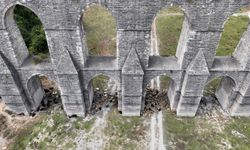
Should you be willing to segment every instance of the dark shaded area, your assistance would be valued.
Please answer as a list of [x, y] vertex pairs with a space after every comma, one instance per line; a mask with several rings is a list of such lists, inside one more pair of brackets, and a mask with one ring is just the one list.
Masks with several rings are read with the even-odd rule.
[[147, 116], [148, 115], [152, 115], [152, 114], [160, 111], [169, 106], [169, 101], [167, 95], [167, 91], [163, 90], [164, 91], [161, 91], [157, 89], [152, 89], [148, 87], [146, 90], [145, 105], [144, 109], [142, 113], [142, 114]]
[[99, 90], [98, 90], [94, 92], [94, 97], [93, 102], [90, 113], [92, 115], [94, 115], [99, 112], [103, 110], [103, 108], [110, 108], [112, 106], [117, 106], [118, 104], [118, 99], [117, 94], [113, 95], [106, 92], [103, 92]]

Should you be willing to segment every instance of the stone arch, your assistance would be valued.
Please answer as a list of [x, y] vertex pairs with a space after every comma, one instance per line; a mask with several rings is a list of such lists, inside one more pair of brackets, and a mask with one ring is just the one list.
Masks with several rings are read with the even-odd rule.
[[[181, 34], [183, 32], [184, 28], [185, 21], [189, 22], [186, 14], [184, 9], [181, 7], [177, 5], [172, 5], [174, 6], [168, 6], [162, 7], [155, 13], [152, 21], [151, 38], [151, 55], [170, 57], [171, 56], [176, 56], [178, 46], [182, 43], [178, 41], [180, 41], [182, 37]], [[171, 31], [174, 31], [172, 36], [170, 37], [175, 38], [177, 38], [174, 40], [172, 39], [168, 41], [171, 38], [164, 39], [164, 31], [167, 30], [167, 24], [168, 24], [174, 21], [166, 21], [174, 17], [177, 17], [173, 20], [179, 21], [181, 22], [180, 27], [181, 31], [178, 31], [178, 26], [179, 24], [177, 22], [176, 26], [171, 26]], [[163, 28], [165, 29], [163, 30], [158, 33], [156, 32]], [[163, 21], [161, 20], [165, 20], [164, 24], [159, 24]], [[161, 15], [170, 15], [168, 16], [159, 16]], [[161, 33], [161, 36], [159, 36], [159, 33]], [[171, 34], [170, 32], [168, 35]]]
[[[9, 40], [10, 40], [15, 57], [16, 57], [17, 65], [22, 65], [25, 60], [29, 57], [29, 53], [28, 48], [25, 42], [24, 43], [24, 38], [21, 33], [19, 28], [14, 18], [14, 10], [16, 6], [21, 6], [28, 9], [31, 12], [38, 18], [41, 23], [43, 28], [43, 31], [45, 34], [46, 37], [46, 32], [44, 29], [44, 25], [43, 21], [39, 15], [36, 13], [39, 11], [33, 11], [37, 9], [31, 5], [32, 6], [27, 6], [17, 2], [6, 7], [4, 11], [3, 19], [4, 27], [5, 27], [7, 32], [8, 32]], [[47, 42], [47, 38], [45, 37], [46, 39], [46, 43], [49, 51], [48, 43]]]
[[44, 23], [45, 25], [44, 20], [41, 13], [39, 12], [37, 7], [31, 4], [28, 4], [26, 5], [17, 1], [18, 2], [14, 2], [7, 5], [5, 7], [3, 10], [2, 15], [3, 13], [1, 20], [2, 18], [3, 27], [6, 28], [6, 24], [5, 17], [6, 19], [6, 14], [13, 9], [14, 9], [15, 6], [18, 5], [28, 8], [30, 10], [35, 14], [36, 14], [36, 15], [42, 23], [44, 26]]
[[[81, 28], [81, 34], [86, 51], [86, 56], [117, 56], [118, 52], [116, 51], [118, 50], [117, 45], [117, 20], [115, 16], [111, 10], [107, 7], [101, 4], [95, 3], [86, 6], [83, 10], [81, 15], [80, 16], [79, 20]], [[94, 8], [104, 12], [106, 13], [106, 16], [101, 18], [107, 18], [111, 21], [109, 21], [110, 25], [104, 26], [108, 29], [104, 30], [103, 30], [101, 34], [99, 32], [99, 36], [92, 36], [90, 35], [94, 35], [90, 33], [94, 33], [95, 29], [91, 32], [88, 33], [86, 29], [86, 25], [84, 28], [85, 19], [86, 20], [88, 16], [83, 16], [91, 10], [91, 14], [93, 14], [93, 10]], [[88, 40], [90, 36], [92, 37], [96, 37], [97, 39], [94, 39]], [[92, 44], [88, 41], [97, 41], [99, 43], [94, 43], [92, 42]], [[110, 31], [111, 33], [105, 34], [106, 31]], [[96, 29], [100, 28], [101, 26], [99, 25]], [[92, 22], [99, 21], [97, 20], [93, 20], [95, 21], [90, 21]], [[102, 14], [94, 12], [97, 13], [94, 15]], [[109, 29], [107, 27], [113, 27]], [[111, 37], [107, 37], [108, 34]], [[105, 35], [105, 36], [102, 37], [101, 35]], [[103, 39], [99, 39], [100, 37]]]
[[172, 80], [173, 80], [174, 83], [176, 83], [175, 79], [173, 78], [171, 74], [167, 73], [158, 73], [160, 74], [156, 74], [152, 76], [148, 77], [145, 79], [143, 84], [144, 84], [143, 88], [144, 90], [147, 86], [148, 85], [149, 85], [151, 81], [158, 77], [162, 76], [166, 76], [170, 78]]
[[166, 71], [168, 72], [164, 71], [165, 72], [159, 71], [161, 72], [155, 72], [151, 74], [150, 72], [145, 75], [143, 85], [143, 89], [145, 89], [146, 88], [149, 83], [150, 85], [150, 81], [160, 76], [168, 76], [175, 84], [177, 89], [180, 90], [181, 87], [180, 86], [182, 78], [182, 72], [180, 72]]
[[[238, 91], [236, 91], [237, 83], [235, 79], [229, 76], [218, 76], [211, 79], [207, 82], [205, 87], [204, 86], [204, 92], [206, 92], [206, 90], [210, 90], [208, 89], [205, 90], [205, 88], [207, 88], [213, 89], [207, 93], [207, 95], [211, 94], [215, 94], [214, 95], [220, 104], [223, 109], [223, 110], [228, 111], [230, 111], [229, 110], [236, 98], [238, 93]], [[206, 87], [206, 86], [210, 85], [212, 87]], [[216, 86], [218, 87], [213, 87]], [[204, 94], [206, 93], [202, 93]]]
[[109, 7], [109, 6], [103, 3], [95, 2], [90, 2], [92, 3], [85, 5], [86, 6], [82, 7], [82, 11], [81, 11], [77, 20], [80, 22], [85, 11], [90, 7], [95, 6], [99, 6], [106, 9], [107, 11], [111, 13], [114, 18], [115, 18], [116, 24], [118, 24], [117, 19], [116, 13], [114, 12], [113, 7]]
[[167, 91], [167, 97], [170, 103], [170, 106], [172, 110], [174, 110], [178, 107], [177, 106], [179, 100], [180, 94], [180, 85], [179, 80], [174, 78], [172, 74], [166, 73], [162, 73], [153, 76], [147, 77], [146, 82], [144, 79], [143, 90], [143, 98], [142, 109], [143, 111], [144, 107], [146, 95], [147, 90], [146, 89], [148, 85], [149, 85], [151, 81], [159, 77], [167, 77], [168, 79], [168, 84], [163, 86], [168, 86], [166, 87]]
[[175, 8], [180, 9], [183, 13], [186, 19], [187, 18], [189, 21], [189, 17], [188, 12], [184, 6], [179, 4], [180, 5], [176, 4], [173, 4], [173, 3], [169, 5], [162, 5], [157, 9], [155, 10], [153, 15], [151, 19], [151, 22], [150, 23], [152, 24], [158, 13], [162, 10], [171, 8]]
[[86, 77], [88, 77], [84, 79], [85, 87], [86, 89], [87, 85], [91, 82], [91, 80], [99, 76], [105, 76], [113, 80], [117, 83], [119, 83], [120, 82], [119, 77], [118, 77], [115, 75], [111, 73], [110, 74], [107, 72], [97, 73], [95, 72], [94, 74], [90, 73], [92, 75], [88, 76], [89, 77], [85, 76]]
[[41, 77], [45, 77], [46, 79], [45, 83], [49, 84], [53, 83], [53, 85], [46, 85], [49, 86], [54, 86], [54, 88], [57, 88], [52, 90], [57, 90], [60, 94], [60, 87], [56, 80], [54, 78], [49, 75], [44, 74], [40, 73], [34, 73], [36, 74], [32, 74], [28, 79], [26, 83], [27, 94], [29, 95], [29, 101], [31, 101], [32, 106], [31, 106], [33, 111], [36, 111], [37, 109], [40, 105], [43, 100], [44, 100], [46, 92], [45, 90], [49, 90], [47, 89], [43, 89], [45, 88], [43, 84], [42, 85], [42, 81]]
[[[103, 73], [99, 73], [101, 74], [97, 74], [94, 76], [89, 80], [88, 81], [87, 83], [86, 81], [85, 87], [86, 85], [85, 90], [85, 100], [87, 100], [88, 106], [87, 104], [88, 108], [88, 112], [91, 108], [93, 103], [94, 97], [94, 93], [93, 80], [101, 76], [105, 77], [106, 79], [112, 82], [113, 80], [115, 88], [114, 90], [116, 91], [109, 91], [113, 94], [117, 93], [119, 96], [119, 92], [120, 86], [118, 81], [117, 83], [117, 80], [111, 76]], [[106, 84], [108, 84], [107, 82]]]
[[85, 83], [90, 84], [93, 79], [99, 76], [105, 76], [109, 78], [110, 79], [114, 80], [116, 83], [116, 84], [120, 82], [118, 81], [117, 80], [114, 76], [113, 76], [106, 73], [98, 73], [96, 74], [89, 79], [89, 80]]

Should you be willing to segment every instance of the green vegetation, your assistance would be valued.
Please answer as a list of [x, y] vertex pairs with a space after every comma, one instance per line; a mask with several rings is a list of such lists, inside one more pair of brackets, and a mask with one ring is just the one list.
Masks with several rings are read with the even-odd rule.
[[103, 90], [108, 88], [108, 82], [110, 78], [106, 76], [102, 75], [100, 75], [98, 76], [93, 79], [92, 78], [92, 83], [94, 90], [97, 88], [98, 88], [102, 91], [105, 91]]
[[[221, 149], [244, 150], [248, 150], [250, 143], [250, 125], [249, 127], [250, 122], [249, 118], [228, 118], [226, 119], [219, 116], [216, 118], [209, 118], [204, 117], [200, 118], [199, 117], [193, 118], [177, 118], [175, 114], [167, 110], [166, 110], [164, 114], [164, 123], [165, 131], [164, 135], [166, 135], [167, 142], [170, 148], [175, 149], [199, 150], [202, 149], [206, 150], [215, 149]], [[218, 120], [218, 122], [215, 121]]]
[[133, 150], [138, 149], [139, 144], [141, 139], [142, 141], [145, 137], [146, 131], [150, 128], [146, 126], [142, 123], [146, 120], [142, 117], [125, 117], [119, 114], [117, 110], [118, 109], [113, 109], [108, 115], [107, 122], [107, 126], [104, 131], [105, 135], [110, 138], [109, 139], [108, 144], [107, 144], [105, 149], [110, 150], [124, 149], [129, 150]]
[[169, 84], [171, 80], [171, 78], [165, 75], [161, 76], [160, 77], [160, 82], [161, 80], [160, 84], [161, 90], [167, 90], [169, 86]]
[[97, 118], [93, 118], [89, 120], [84, 122], [84, 124], [81, 118], [77, 118], [77, 121], [74, 122], [74, 128], [80, 130], [86, 130], [84, 131], [89, 132], [94, 124], [96, 119]]
[[204, 89], [204, 95], [207, 96], [208, 96], [215, 93], [218, 87], [220, 82], [221, 82], [222, 78], [217, 78], [213, 80], [206, 85]]
[[104, 8], [100, 6], [91, 6], [84, 14], [83, 19], [83, 23], [84, 29], [86, 33], [87, 43], [90, 55], [112, 56], [116, 56], [116, 23], [114, 18], [111, 13]]
[[[67, 150], [70, 146], [70, 148], [74, 148], [75, 147], [75, 143], [73, 141], [77, 134], [77, 131], [73, 130], [74, 128], [67, 125], [69, 123], [69, 119], [67, 119], [65, 115], [60, 113], [56, 113], [50, 115], [46, 114], [40, 115], [39, 116], [34, 122], [30, 123], [16, 133], [13, 133], [16, 131], [11, 131], [14, 136], [12, 138], [14, 139], [14, 143], [11, 143], [9, 149], [16, 150], [24, 150], [28, 148], [33, 149], [45, 150], [49, 147], [51, 149], [56, 149], [59, 147], [64, 150]], [[69, 140], [64, 140], [67, 139]]]
[[246, 30], [248, 26], [249, 22], [249, 18], [246, 16], [239, 16], [237, 17], [233, 16], [229, 18], [224, 27], [224, 31], [222, 34], [222, 35], [216, 55], [219, 56], [225, 56], [232, 55], [240, 40], [243, 34]]
[[[164, 9], [157, 14], [156, 24], [156, 28], [159, 41], [159, 45], [160, 55], [163, 56], [175, 56], [178, 43], [181, 31], [184, 18], [184, 15], [168, 15], [170, 14], [168, 13], [173, 11], [168, 9]], [[174, 11], [175, 11], [179, 10], [175, 8]]]
[[14, 11], [14, 18], [19, 28], [25, 42], [30, 54], [38, 55], [42, 54], [44, 55], [49, 53], [46, 38], [45, 33], [43, 27], [43, 26], [40, 20], [32, 11], [25, 7], [20, 5], [16, 5]]

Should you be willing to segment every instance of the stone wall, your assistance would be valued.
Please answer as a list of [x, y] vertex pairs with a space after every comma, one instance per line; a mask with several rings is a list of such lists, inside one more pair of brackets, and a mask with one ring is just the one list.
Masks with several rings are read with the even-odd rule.
[[[224, 24], [230, 16], [243, 6], [250, 5], [250, 0], [63, 0], [0, 0], [0, 79], [0, 93], [8, 108], [14, 112], [28, 114], [36, 109], [40, 100], [34, 99], [34, 94], [27, 83], [35, 76], [42, 74], [56, 80], [59, 87], [65, 112], [70, 115], [84, 116], [91, 106], [92, 90], [88, 83], [96, 76], [102, 74], [111, 77], [118, 83], [119, 105], [118, 109], [125, 115], [138, 116], [143, 108], [145, 89], [150, 80], [159, 75], [167, 75], [172, 79], [168, 94], [172, 109], [177, 111], [177, 116], [194, 116], [196, 112], [202, 96], [204, 87], [208, 82], [216, 77], [225, 77], [216, 94], [224, 109], [236, 116], [250, 116], [250, 79], [249, 64], [250, 48], [249, 44], [250, 28], [243, 36], [232, 57], [215, 57], [215, 52], [220, 39]], [[82, 14], [89, 6], [98, 4], [106, 8], [113, 14], [117, 24], [117, 57], [89, 57], [85, 37], [81, 22]], [[151, 27], [155, 16], [161, 9], [169, 6], [178, 6], [185, 12], [185, 19], [177, 50], [176, 57], [149, 56], [151, 45]], [[27, 49], [13, 18], [13, 9], [17, 4], [22, 5], [30, 9], [40, 18], [45, 30], [50, 53], [50, 61], [35, 65], [29, 61]]]

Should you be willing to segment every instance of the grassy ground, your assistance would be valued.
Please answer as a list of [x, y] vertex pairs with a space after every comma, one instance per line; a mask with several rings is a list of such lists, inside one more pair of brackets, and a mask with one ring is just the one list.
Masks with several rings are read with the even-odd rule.
[[217, 56], [225, 56], [232, 55], [241, 38], [243, 34], [246, 30], [248, 26], [249, 22], [249, 18], [246, 16], [241, 16], [235, 17], [233, 16], [229, 18], [225, 25], [224, 31], [222, 34], [221, 40], [220, 41], [219, 46], [216, 53]]
[[[184, 21], [184, 16], [179, 15], [177, 16], [167, 16], [167, 15], [169, 11], [168, 9], [163, 9], [162, 12], [161, 10], [157, 16], [156, 22], [157, 34], [159, 41], [159, 45], [160, 55], [163, 56], [175, 56], [176, 51], [180, 35], [182, 27], [183, 19]], [[172, 12], [171, 10], [170, 12]]]
[[[54, 150], [58, 149], [65, 150], [80, 148], [81, 149], [97, 149], [92, 146], [101, 144], [102, 149], [113, 150], [122, 149], [126, 150], [143, 149], [147, 147], [146, 137], [149, 127], [145, 122], [148, 118], [138, 117], [122, 117], [118, 112], [116, 108], [112, 108], [107, 114], [104, 120], [96, 119], [102, 115], [97, 113], [97, 116], [93, 116], [88, 118], [89, 119], [75, 118], [71, 119], [67, 118], [61, 109], [57, 108], [49, 113], [41, 113], [35, 118], [31, 119], [30, 123], [23, 126], [18, 131], [12, 130], [6, 130], [4, 133], [4, 137], [12, 141], [9, 145], [7, 149], [14, 150], [23, 150], [27, 149], [34, 150], [40, 149], [38, 150]], [[4, 118], [0, 116], [0, 120], [4, 120]], [[0, 125], [0, 129], [2, 129], [4, 125]], [[79, 147], [79, 143], [82, 143], [82, 147]], [[104, 123], [100, 122], [104, 121]]]
[[83, 20], [83, 25], [86, 33], [87, 43], [90, 55], [113, 56], [117, 55], [116, 54], [116, 24], [114, 19], [110, 12], [105, 9], [105, 8], [98, 6], [92, 6], [84, 13]]
[[[77, 134], [77, 128], [73, 122], [72, 124], [74, 125], [69, 124], [69, 120], [64, 114], [60, 113], [50, 114], [43, 114], [38, 117], [35, 122], [31, 123], [18, 131], [19, 132], [13, 133], [11, 133], [16, 135], [13, 139], [13, 143], [11, 143], [9, 149], [13, 150], [17, 150], [34, 149], [44, 150], [51, 149], [51, 150], [59, 148], [63, 150], [74, 149], [76, 146], [74, 142], [75, 141], [73, 141]], [[88, 122], [84, 125], [86, 129], [87, 130], [87, 126]]]
[[110, 137], [105, 149], [108, 150], [124, 149], [129, 150], [142, 149], [147, 148], [144, 146], [149, 144], [147, 143], [143, 143], [142, 141], [146, 140], [146, 135], [149, 128], [144, 122], [148, 120], [148, 118], [140, 117], [122, 117], [115, 108], [109, 114], [107, 118], [107, 126], [105, 129], [105, 133], [107, 137]]
[[184, 149], [191, 150], [197, 150], [204, 149], [202, 150], [221, 149], [244, 150], [249, 150], [250, 140], [250, 118], [223, 118], [222, 116], [210, 117], [183, 118], [177, 118], [174, 113], [173, 113], [168, 110], [166, 110], [164, 114], [164, 123], [166, 139], [170, 149], [176, 149], [180, 150]]
[[108, 88], [108, 84], [107, 86], [109, 79], [110, 81], [110, 78], [106, 76], [102, 75], [100, 75], [92, 79], [93, 89], [96, 90], [94, 89], [98, 88], [102, 91], [105, 91], [103, 90]]

